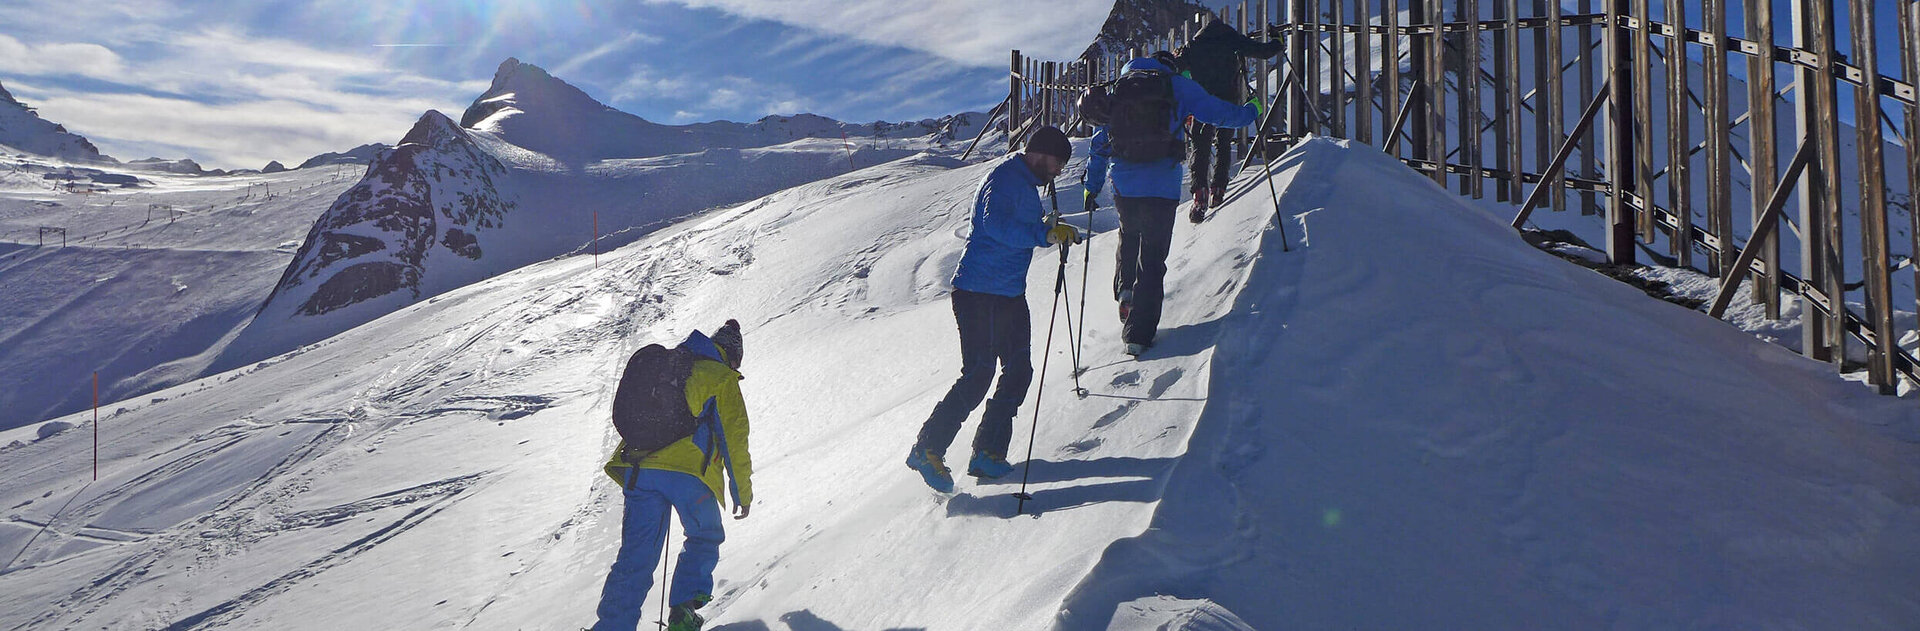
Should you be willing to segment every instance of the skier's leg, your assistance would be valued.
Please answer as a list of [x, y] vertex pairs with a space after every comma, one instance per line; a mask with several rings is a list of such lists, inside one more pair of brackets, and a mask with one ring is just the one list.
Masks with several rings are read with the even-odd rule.
[[1114, 294], [1117, 301], [1122, 293], [1132, 289], [1135, 282], [1136, 270], [1140, 244], [1141, 229], [1144, 219], [1139, 213], [1139, 203], [1138, 198], [1123, 197], [1115, 194], [1115, 206], [1120, 222]]
[[[1211, 197], [1211, 206], [1218, 206], [1222, 201], [1220, 197], [1227, 185], [1230, 175], [1229, 171], [1233, 158], [1232, 153], [1233, 143], [1237, 134], [1233, 130], [1220, 129], [1215, 139], [1215, 151], [1213, 155], [1214, 162], [1212, 168], [1210, 185], [1214, 193]], [[1197, 181], [1194, 186], [1200, 185]]]
[[1023, 400], [1033, 376], [1031, 357], [1031, 315], [1025, 296], [1017, 298], [996, 297], [992, 347], [1002, 370], [993, 396], [988, 402], [974, 441], [974, 449], [999, 456], [1004, 460], [1011, 440], [1013, 418]]
[[1188, 185], [1191, 191], [1197, 192], [1206, 187], [1206, 183], [1210, 181], [1209, 170], [1211, 165], [1214, 146], [1213, 140], [1216, 134], [1216, 126], [1197, 123], [1191, 127], [1192, 133], [1188, 139], [1189, 155], [1188, 165], [1189, 171]]
[[597, 610], [598, 620], [594, 627], [595, 631], [635, 629], [640, 619], [645, 599], [653, 584], [653, 569], [660, 561], [659, 556], [665, 534], [662, 529], [671, 506], [667, 498], [656, 490], [645, 488], [625, 489], [625, 505], [623, 513], [622, 538], [615, 560], [603, 586], [602, 597]]
[[1169, 253], [1177, 200], [1154, 198], [1140, 198], [1142, 208], [1137, 218], [1143, 223], [1136, 281], [1134, 287], [1132, 313], [1122, 329], [1124, 342], [1152, 345], [1162, 311], [1167, 258]]
[[995, 360], [992, 343], [993, 314], [990, 296], [956, 289], [951, 297], [959, 332], [962, 362], [961, 374], [944, 397], [934, 408], [919, 434], [914, 452], [928, 450], [943, 457], [969, 414], [985, 397], [991, 385]]
[[723, 515], [718, 502], [704, 482], [696, 477], [682, 473], [662, 471], [661, 476], [672, 476], [671, 480], [662, 481], [661, 487], [679, 515], [685, 538], [682, 550], [675, 564], [668, 602], [677, 606], [699, 597], [711, 598], [713, 587], [713, 572], [719, 558], [719, 547], [725, 538]]

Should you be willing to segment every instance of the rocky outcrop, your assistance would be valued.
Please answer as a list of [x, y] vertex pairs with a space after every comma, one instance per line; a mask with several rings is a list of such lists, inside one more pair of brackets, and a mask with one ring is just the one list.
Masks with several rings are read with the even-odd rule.
[[344, 194], [317, 222], [263, 310], [309, 316], [320, 315], [395, 293], [404, 293], [404, 303], [421, 298], [429, 261], [438, 257], [476, 261], [483, 257], [487, 231], [503, 226], [514, 203], [499, 192], [495, 181], [505, 176], [505, 168], [477, 145], [472, 136], [439, 112], [428, 111], [397, 146], [378, 157], [360, 182]]

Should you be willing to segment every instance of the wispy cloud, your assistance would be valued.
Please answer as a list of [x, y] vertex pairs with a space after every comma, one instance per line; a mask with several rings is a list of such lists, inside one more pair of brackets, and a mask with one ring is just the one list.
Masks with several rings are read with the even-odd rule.
[[750, 18], [772, 20], [859, 41], [928, 52], [962, 64], [985, 67], [1003, 62], [1008, 49], [1021, 49], [1044, 58], [1065, 59], [1078, 55], [1097, 33], [1112, 7], [1112, 0], [975, 0], [967, 2], [936, 2], [904, 3], [893, 0], [648, 0], [654, 3], [670, 2], [696, 8], [711, 8]]

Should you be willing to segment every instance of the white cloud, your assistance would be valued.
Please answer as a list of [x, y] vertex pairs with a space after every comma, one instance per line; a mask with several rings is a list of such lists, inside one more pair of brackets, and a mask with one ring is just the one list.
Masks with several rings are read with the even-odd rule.
[[574, 75], [588, 64], [613, 53], [621, 51], [637, 45], [650, 45], [662, 43], [662, 38], [649, 34], [637, 32], [629, 32], [620, 38], [602, 45], [590, 51], [573, 57], [552, 68], [551, 73], [561, 77]]
[[291, 164], [315, 154], [375, 142], [395, 142], [426, 109], [440, 109], [458, 117], [458, 107], [487, 87], [488, 81], [445, 81], [387, 68], [380, 49], [369, 48], [363, 53], [327, 50], [284, 39], [250, 36], [237, 30], [215, 27], [170, 36], [162, 44], [147, 42], [154, 54], [124, 57], [95, 44], [27, 44], [0, 34], [0, 73], [52, 77], [82, 75], [128, 86], [121, 94], [75, 89], [52, 79], [33, 89], [15, 90], [33, 101], [42, 115], [88, 137], [108, 153], [126, 159], [145, 157], [128, 153], [167, 148], [187, 153], [159, 156], [167, 158], [190, 157], [210, 168], [257, 168], [272, 159]]
[[[272, 160], [292, 164], [313, 155], [368, 143], [397, 141], [423, 111], [442, 105], [425, 98], [381, 99], [345, 96], [332, 99], [274, 98], [222, 104], [212, 104], [176, 98], [133, 94], [82, 93], [61, 89], [22, 85], [20, 91], [32, 99], [42, 115], [94, 140], [104, 151], [122, 159], [137, 159], [149, 156], [133, 154], [155, 146], [186, 149], [207, 168], [258, 168]], [[304, 90], [289, 89], [289, 95], [306, 95]]]
[[125, 64], [118, 54], [104, 46], [88, 43], [63, 43], [29, 44], [0, 33], [0, 73], [28, 76], [82, 76], [116, 81], [124, 80]]
[[1112, 0], [977, 0], [966, 2], [901, 3], [894, 0], [648, 0], [655, 3], [670, 2], [697, 8], [713, 8], [744, 17], [775, 21], [861, 41], [928, 52], [962, 64], [987, 67], [1005, 63], [1008, 51], [1015, 48], [1038, 58], [1066, 60], [1077, 56], [1094, 39], [1112, 7]]

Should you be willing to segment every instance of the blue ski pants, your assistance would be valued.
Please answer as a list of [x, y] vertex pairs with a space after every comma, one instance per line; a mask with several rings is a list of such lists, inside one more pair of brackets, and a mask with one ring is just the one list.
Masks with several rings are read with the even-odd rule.
[[621, 545], [604, 585], [594, 631], [631, 631], [638, 627], [646, 597], [653, 585], [655, 568], [660, 564], [670, 515], [677, 511], [686, 538], [673, 573], [668, 603], [679, 604], [701, 595], [711, 595], [719, 545], [724, 541], [722, 512], [710, 489], [698, 478], [684, 473], [635, 467], [630, 470], [625, 496]]

